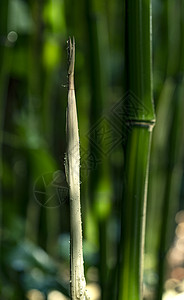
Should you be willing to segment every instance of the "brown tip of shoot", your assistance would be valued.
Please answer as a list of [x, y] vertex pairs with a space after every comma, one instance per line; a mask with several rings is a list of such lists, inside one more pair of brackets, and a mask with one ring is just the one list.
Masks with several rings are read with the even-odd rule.
[[67, 42], [68, 44], [68, 74], [69, 76], [74, 74], [74, 70], [75, 58], [75, 39], [73, 36], [73, 41], [70, 36]]

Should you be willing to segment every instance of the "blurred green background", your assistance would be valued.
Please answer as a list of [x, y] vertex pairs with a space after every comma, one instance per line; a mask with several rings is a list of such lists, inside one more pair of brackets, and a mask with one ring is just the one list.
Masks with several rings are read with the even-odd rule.
[[[132, 94], [125, 90], [124, 53], [124, 38], [125, 18], [124, 1], [70, 0], [1, 0], [0, 5], [0, 240], [0, 300], [30, 299], [35, 300], [47, 299], [56, 300], [69, 295], [69, 216], [68, 189], [64, 173], [64, 166], [66, 146], [65, 127], [65, 113], [67, 102], [67, 36], [76, 36], [76, 59], [75, 78], [81, 151], [81, 192], [85, 266], [88, 288], [91, 293], [91, 299], [115, 299], [113, 291], [116, 284], [120, 230], [120, 206], [122, 195], [122, 177], [124, 158], [123, 152], [122, 119], [118, 106]], [[184, 84], [183, 80], [184, 58], [184, 5], [182, 1], [168, 1], [154, 0], [153, 5], [153, 84], [157, 123], [154, 130], [150, 166], [145, 254], [144, 293], [147, 300], [156, 299], [159, 287], [164, 285], [166, 300], [184, 291], [184, 204], [183, 174], [184, 124]]]

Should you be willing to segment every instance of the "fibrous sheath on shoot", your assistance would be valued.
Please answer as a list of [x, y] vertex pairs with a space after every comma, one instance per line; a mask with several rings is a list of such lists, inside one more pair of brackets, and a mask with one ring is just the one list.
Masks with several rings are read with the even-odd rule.
[[66, 175], [69, 187], [70, 207], [70, 283], [71, 299], [76, 300], [80, 299], [81, 300], [88, 299], [86, 293], [86, 284], [84, 274], [82, 239], [81, 209], [80, 204], [80, 159], [79, 138], [78, 123], [77, 114], [75, 93], [74, 84], [74, 74], [75, 52], [75, 41], [73, 37], [73, 41], [69, 37], [68, 44], [68, 60], [69, 64], [68, 71], [68, 105], [66, 115], [66, 125], [67, 145], [66, 162], [65, 167], [66, 171]]

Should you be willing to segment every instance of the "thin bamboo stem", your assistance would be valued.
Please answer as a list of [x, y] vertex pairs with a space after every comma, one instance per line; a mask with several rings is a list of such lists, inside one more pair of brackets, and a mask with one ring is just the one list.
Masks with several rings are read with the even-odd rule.
[[[169, 53], [172, 58], [168, 60], [168, 68], [166, 76], [171, 77], [176, 87], [170, 103], [170, 121], [167, 126], [165, 146], [160, 152], [163, 151], [164, 159], [165, 163], [164, 167], [164, 176], [166, 180], [162, 203], [162, 214], [160, 230], [160, 234], [158, 240], [158, 261], [157, 266], [158, 280], [156, 296], [156, 299], [161, 300], [164, 292], [164, 282], [166, 278], [166, 270], [167, 264], [166, 259], [166, 255], [172, 241], [174, 234], [174, 218], [176, 213], [179, 208], [179, 195], [182, 183], [182, 170], [184, 138], [183, 131], [184, 124], [182, 115], [183, 109], [183, 97], [184, 93], [183, 76], [183, 53], [182, 51], [184, 38], [183, 23], [183, 10], [184, 8], [181, 2], [175, 3], [168, 1], [169, 11], [168, 25], [169, 29], [169, 35], [174, 37], [168, 41], [167, 49], [169, 49]], [[176, 21], [176, 12], [181, 12], [177, 15], [178, 17]], [[175, 20], [175, 22], [170, 22], [170, 20]], [[175, 24], [170, 27], [170, 23]], [[168, 106], [168, 100], [166, 97], [167, 104]], [[168, 115], [167, 120], [168, 122]]]
[[[156, 299], [161, 300], [164, 288], [164, 283], [167, 263], [166, 262], [166, 255], [173, 238], [174, 234], [174, 218], [179, 208], [179, 196], [182, 184], [182, 165], [183, 159], [184, 133], [184, 126], [183, 117], [182, 113], [184, 108], [183, 100], [184, 92], [184, 82], [183, 77], [178, 84], [174, 93], [173, 98], [172, 108], [173, 114], [170, 128], [168, 136], [168, 140], [166, 142], [167, 153], [166, 155], [166, 175], [165, 173], [166, 182], [163, 199], [162, 212], [162, 216], [163, 216], [161, 224], [159, 240], [158, 261], [158, 283]], [[172, 146], [170, 143], [172, 140]]]
[[[91, 128], [97, 123], [102, 115], [102, 110], [104, 105], [108, 106], [108, 96], [107, 92], [108, 88], [108, 84], [107, 84], [109, 76], [107, 67], [109, 47], [108, 38], [109, 37], [108, 32], [104, 31], [107, 27], [104, 9], [104, 1], [98, 2], [91, 0], [87, 0], [85, 4], [87, 23], [87, 35], [89, 39], [88, 57], [89, 65], [90, 93], [91, 97], [90, 108], [90, 124]], [[103, 217], [98, 208], [100, 204], [104, 202], [104, 207], [111, 202], [111, 182], [109, 176], [109, 157], [103, 157], [102, 152], [98, 150], [94, 144], [90, 141], [89, 146], [90, 155], [92, 155], [96, 160], [101, 162], [101, 166], [96, 168], [95, 172], [91, 172], [89, 178], [89, 189], [90, 209], [95, 220], [94, 225], [96, 232], [96, 237], [98, 237], [99, 249], [99, 263], [98, 267], [99, 271], [99, 281], [101, 288], [101, 299], [107, 299], [107, 295], [109, 294], [109, 286], [107, 283], [109, 267], [108, 262], [108, 247], [107, 226], [109, 215], [104, 213]], [[99, 148], [105, 149], [105, 134], [101, 141], [99, 139], [98, 144]], [[93, 134], [91, 130], [90, 136], [90, 140], [93, 139]], [[103, 126], [102, 124], [98, 124], [99, 128]], [[103, 194], [103, 200], [101, 199]]]
[[84, 275], [84, 269], [82, 241], [82, 229], [81, 218], [80, 195], [80, 160], [79, 139], [78, 124], [76, 104], [74, 84], [74, 75], [75, 53], [75, 41], [73, 37], [73, 44], [70, 38], [69, 40], [68, 51], [69, 66], [68, 71], [68, 101], [66, 126], [67, 142], [66, 168], [66, 172], [67, 180], [69, 185], [70, 207], [70, 267], [71, 299], [73, 300], [82, 299], [87, 299], [86, 290], [86, 283]]

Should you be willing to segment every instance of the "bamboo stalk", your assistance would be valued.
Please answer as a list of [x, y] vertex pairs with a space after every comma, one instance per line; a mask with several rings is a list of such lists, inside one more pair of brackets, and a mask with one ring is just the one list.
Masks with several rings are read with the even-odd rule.
[[127, 139], [125, 149], [124, 189], [123, 194], [122, 215], [121, 252], [121, 259], [119, 287], [119, 299], [124, 300], [141, 300], [142, 298], [143, 253], [144, 249], [144, 244], [146, 213], [147, 191], [150, 148], [152, 131], [155, 121], [154, 109], [152, 99], [151, 53], [151, 6], [150, 1], [138, 0], [140, 1], [126, 0], [126, 34], [125, 53], [126, 89], [134, 96], [129, 98], [132, 103], [125, 103], [125, 108], [126, 122], [131, 125], [131, 130], [126, 131]]
[[183, 168], [182, 167], [183, 158], [184, 134], [183, 135], [184, 130], [183, 113], [184, 105], [183, 101], [184, 93], [184, 80], [183, 77], [176, 87], [173, 97], [172, 101], [172, 105], [170, 111], [172, 111], [172, 118], [169, 130], [165, 147], [168, 150], [164, 152], [166, 165], [164, 170], [166, 183], [163, 197], [162, 210], [161, 209], [162, 215], [161, 224], [160, 228], [158, 256], [158, 264], [157, 268], [158, 274], [158, 283], [157, 290], [156, 299], [161, 300], [163, 295], [164, 287], [164, 283], [166, 275], [166, 268], [167, 264], [166, 259], [166, 255], [171, 244], [174, 236], [174, 220], [176, 213], [179, 209], [179, 204], [180, 194], [182, 183]]
[[73, 37], [73, 44], [69, 37], [68, 46], [68, 58], [69, 62], [68, 75], [68, 104], [66, 116], [67, 153], [66, 158], [66, 166], [65, 164], [67, 180], [69, 185], [70, 207], [70, 275], [70, 280], [71, 285], [70, 287], [72, 300], [82, 299], [88, 299], [86, 292], [86, 283], [84, 275], [84, 269], [82, 241], [82, 229], [81, 218], [80, 195], [80, 160], [79, 139], [78, 124], [76, 104], [74, 82], [74, 74], [75, 52], [75, 41]]
[[4, 127], [5, 115], [6, 111], [5, 109], [6, 105], [8, 88], [9, 78], [9, 72], [12, 61], [12, 52], [10, 48], [8, 49], [7, 44], [6, 46], [7, 40], [7, 29], [8, 9], [9, 1], [0, 1], [0, 34], [1, 38], [0, 49], [0, 54], [1, 58], [0, 63], [0, 225], [2, 229], [2, 233], [0, 237], [0, 262], [3, 269], [3, 260], [2, 262], [3, 256], [3, 243], [2, 243], [5, 224], [5, 219], [4, 215], [5, 209], [5, 203], [1, 200], [3, 200], [3, 153], [4, 131]]
[[[159, 230], [157, 255], [158, 259], [157, 264], [158, 281], [155, 299], [159, 300], [162, 299], [164, 290], [164, 282], [166, 279], [166, 270], [167, 266], [166, 255], [174, 236], [174, 218], [179, 206], [180, 193], [182, 182], [182, 172], [183, 150], [184, 141], [183, 128], [184, 125], [182, 116], [183, 108], [183, 97], [184, 93], [183, 76], [183, 43], [184, 39], [183, 22], [183, 5], [181, 2], [175, 3], [168, 1], [168, 12], [167, 10], [168, 17], [168, 32], [171, 39], [168, 40], [167, 45], [169, 55], [167, 71], [165, 75], [168, 81], [170, 80], [175, 89], [170, 102], [168, 100], [168, 96], [166, 99], [162, 99], [169, 107], [169, 119], [167, 113], [167, 127], [164, 131], [165, 140], [162, 135], [162, 139], [164, 143], [160, 145], [159, 153], [160, 155], [157, 163], [162, 172], [162, 176], [165, 180], [164, 190], [163, 192], [161, 212], [162, 216]], [[165, 110], [164, 103], [159, 103], [158, 109], [159, 119], [163, 121], [163, 115], [160, 110], [160, 106], [163, 106]], [[158, 148], [158, 135], [155, 144]], [[164, 162], [160, 167], [160, 158]]]
[[[93, 0], [86, 0], [85, 4], [87, 23], [87, 34], [89, 47], [88, 50], [90, 94], [91, 95], [90, 108], [90, 125], [91, 129], [95, 124], [97, 124], [102, 115], [103, 107], [108, 106], [108, 96], [107, 92], [108, 88], [108, 81], [109, 77], [107, 65], [108, 61], [109, 44], [108, 41], [109, 36], [107, 31], [107, 20], [105, 16], [104, 5], [106, 1], [97, 2]], [[111, 184], [109, 168], [109, 157], [103, 157], [102, 151], [101, 153], [92, 142], [89, 142], [89, 147], [90, 155], [95, 157], [96, 160], [101, 162], [100, 167], [98, 166], [95, 171], [90, 173], [89, 180], [89, 206], [94, 222], [94, 231], [96, 231], [97, 242], [99, 246], [99, 263], [98, 267], [99, 271], [99, 281], [101, 289], [101, 299], [107, 299], [107, 295], [109, 295], [109, 289], [110, 285], [107, 284], [109, 268], [108, 259], [108, 249], [109, 243], [107, 233], [107, 226], [109, 219], [109, 213], [105, 213], [105, 209], [103, 209], [101, 214], [99, 207], [103, 205], [105, 208], [111, 203]], [[105, 133], [101, 141], [98, 141], [98, 145], [100, 149], [105, 149]], [[93, 139], [93, 132], [91, 131], [89, 140]], [[98, 130], [102, 128], [103, 124], [98, 124]]]
[[[158, 100], [157, 113], [157, 124], [154, 130], [152, 147], [151, 152], [151, 173], [149, 185], [149, 199], [147, 217], [146, 246], [146, 252], [151, 258], [152, 264], [151, 268], [147, 266], [145, 267], [152, 270], [154, 273], [158, 273], [157, 266], [158, 265], [162, 264], [163, 260], [161, 261], [158, 260], [158, 253], [159, 240], [161, 232], [161, 224], [165, 222], [165, 211], [164, 214], [162, 209], [163, 203], [163, 197], [165, 189], [166, 183], [167, 171], [166, 154], [168, 150], [167, 145], [167, 139], [169, 135], [169, 130], [171, 122], [172, 112], [172, 107], [171, 105], [173, 97], [174, 92], [176, 88], [176, 83], [169, 77], [165, 82], [160, 96]], [[155, 219], [158, 221], [155, 224]]]

